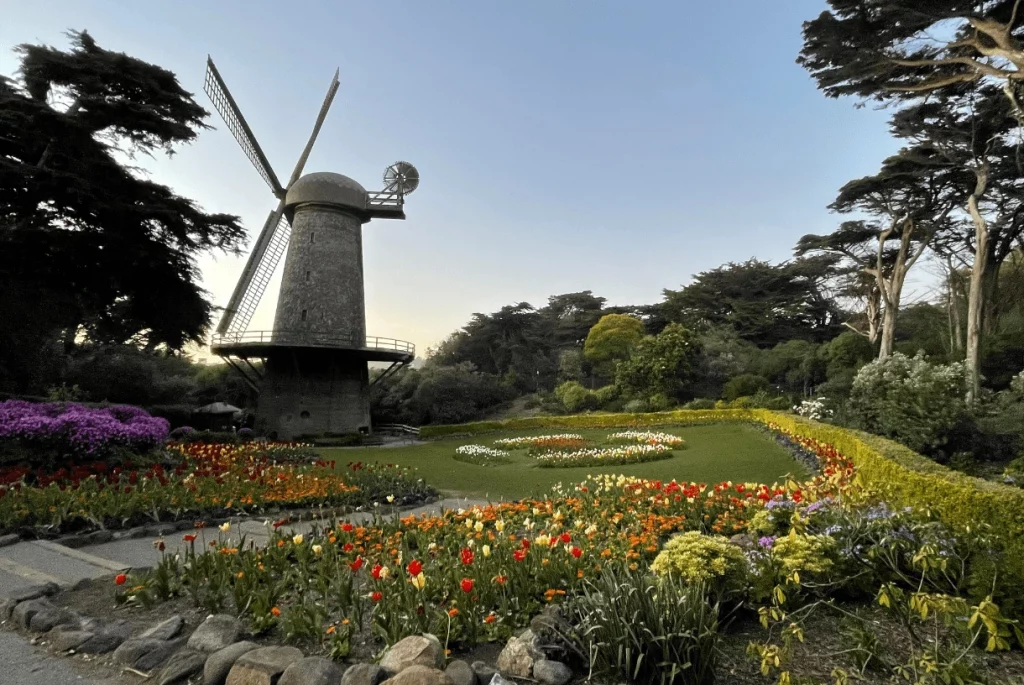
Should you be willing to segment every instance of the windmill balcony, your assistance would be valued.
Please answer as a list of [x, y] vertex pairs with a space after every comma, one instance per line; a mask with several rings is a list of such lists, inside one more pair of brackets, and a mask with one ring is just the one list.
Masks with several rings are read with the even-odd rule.
[[266, 357], [275, 350], [284, 348], [334, 350], [371, 361], [411, 362], [415, 357], [415, 345], [410, 342], [389, 338], [373, 336], [358, 339], [352, 336], [306, 331], [247, 331], [212, 335], [211, 352], [221, 356], [248, 357]]

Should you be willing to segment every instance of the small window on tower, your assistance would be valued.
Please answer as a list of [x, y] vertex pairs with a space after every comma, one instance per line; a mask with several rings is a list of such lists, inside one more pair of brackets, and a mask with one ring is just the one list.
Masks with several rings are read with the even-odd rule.
[[310, 232], [310, 243], [314, 243], [315, 241], [315, 233]]
[[305, 278], [306, 282], [309, 282], [311, 273], [310, 271], [306, 271], [305, 274]]
[[307, 311], [308, 310], [304, 309], [301, 312], [301, 319], [302, 321], [306, 321], [307, 317]]

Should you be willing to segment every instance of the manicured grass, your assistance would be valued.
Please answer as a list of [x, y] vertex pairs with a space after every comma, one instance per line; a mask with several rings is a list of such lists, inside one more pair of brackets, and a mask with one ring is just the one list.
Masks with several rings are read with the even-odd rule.
[[591, 440], [601, 441], [616, 429], [572, 431], [536, 430], [497, 433], [432, 441], [426, 444], [397, 448], [325, 448], [320, 451], [326, 459], [335, 459], [340, 469], [349, 462], [382, 462], [414, 467], [427, 482], [442, 491], [492, 499], [514, 499], [542, 493], [558, 482], [573, 483], [582, 480], [589, 474], [623, 474], [650, 479], [672, 480], [714, 483], [724, 481], [773, 483], [788, 474], [804, 477], [807, 471], [764, 433], [747, 424], [724, 423], [708, 425], [679, 427], [660, 427], [656, 430], [680, 436], [686, 441], [686, 447], [675, 450], [671, 459], [641, 464], [576, 468], [539, 468], [525, 450], [510, 452], [511, 463], [498, 466], [478, 466], [453, 459], [455, 448], [465, 444], [483, 444], [489, 446], [499, 438], [568, 432], [578, 433]]

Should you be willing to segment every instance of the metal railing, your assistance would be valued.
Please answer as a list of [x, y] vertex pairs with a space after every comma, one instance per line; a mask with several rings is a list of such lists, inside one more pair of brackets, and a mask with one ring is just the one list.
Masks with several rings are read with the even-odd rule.
[[214, 334], [211, 341], [212, 346], [235, 345], [266, 345], [330, 347], [357, 349], [371, 349], [392, 350], [415, 355], [415, 345], [411, 342], [375, 336], [367, 336], [363, 338], [342, 334], [322, 333], [311, 331], [245, 331]]
[[404, 195], [400, 193], [391, 191], [370, 191], [368, 194], [368, 207], [395, 208], [401, 208], [404, 204]]
[[403, 434], [416, 436], [420, 436], [420, 429], [419, 428], [402, 424], [382, 424], [374, 426], [375, 432], [390, 434]]

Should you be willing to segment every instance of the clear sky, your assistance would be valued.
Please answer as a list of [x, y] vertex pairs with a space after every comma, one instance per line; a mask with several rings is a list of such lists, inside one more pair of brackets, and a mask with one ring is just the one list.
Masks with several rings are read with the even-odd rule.
[[[170, 68], [206, 108], [214, 111], [202, 90], [206, 54], [211, 54], [279, 176], [287, 178], [308, 135], [334, 69], [340, 67], [341, 88], [306, 169], [351, 175], [369, 189], [378, 189], [383, 168], [396, 160], [409, 160], [421, 170], [421, 188], [407, 201], [407, 221], [374, 221], [363, 228], [368, 333], [411, 340], [423, 351], [479, 313], [524, 300], [541, 307], [552, 294], [590, 289], [615, 304], [652, 303], [702, 270], [749, 258], [786, 260], [801, 234], [830, 231], [839, 220], [825, 209], [843, 182], [872, 172], [896, 146], [887, 133], [884, 113], [823, 97], [796, 62], [802, 22], [822, 12], [824, 0], [734, 0], [730, 2], [569, 0], [272, 1], [0, 0], [0, 73], [11, 75], [18, 63], [10, 48], [24, 41], [66, 46], [65, 29], [88, 29], [100, 44]], [[276, 201], [215, 114], [210, 121], [218, 127], [175, 156], [149, 162], [153, 177], [211, 210], [239, 214], [253, 239]], [[201, 260], [205, 286], [219, 305], [225, 305], [245, 259], [220, 256]], [[270, 328], [278, 285], [275, 279], [249, 328]]]

